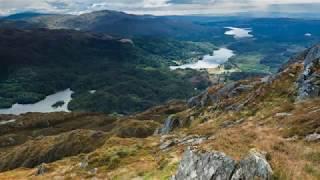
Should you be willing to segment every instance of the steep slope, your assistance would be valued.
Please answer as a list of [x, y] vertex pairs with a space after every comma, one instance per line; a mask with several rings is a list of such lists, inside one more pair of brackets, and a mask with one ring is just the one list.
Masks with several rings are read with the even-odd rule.
[[[129, 126], [133, 127], [140, 122], [146, 125], [146, 119], [165, 124], [164, 128], [171, 125], [169, 134], [159, 133], [159, 129], [153, 136], [136, 138], [131, 132], [138, 132], [130, 129], [130, 133], [123, 135], [111, 134], [102, 146], [87, 154], [82, 154], [49, 164], [45, 164], [33, 169], [22, 168], [0, 173], [0, 178], [23, 179], [71, 178], [126, 179], [186, 179], [196, 179], [200, 177], [214, 179], [225, 177], [232, 177], [232, 179], [249, 179], [253, 178], [268, 179], [319, 179], [320, 175], [319, 169], [320, 139], [319, 131], [320, 125], [318, 119], [320, 113], [319, 108], [319, 94], [313, 92], [303, 98], [299, 96], [300, 89], [305, 83], [315, 91], [318, 86], [319, 58], [319, 46], [315, 46], [292, 59], [284, 66], [280, 72], [270, 77], [245, 80], [230, 84], [212, 87], [200, 95], [191, 99], [188, 104], [188, 108], [182, 104], [172, 102], [165, 106], [157, 107], [131, 117], [123, 117], [123, 121], [128, 121]], [[135, 118], [134, 124], [130, 120]], [[153, 129], [157, 126], [151, 125]]]

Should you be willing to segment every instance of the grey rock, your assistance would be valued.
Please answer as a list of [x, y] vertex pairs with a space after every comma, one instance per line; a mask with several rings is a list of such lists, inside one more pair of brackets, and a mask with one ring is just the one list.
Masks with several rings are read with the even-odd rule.
[[265, 158], [263, 154], [258, 152], [254, 150], [251, 151], [248, 156], [237, 163], [237, 162], [223, 153], [219, 152], [215, 152], [202, 151], [195, 149], [189, 148], [185, 152], [179, 166], [177, 173], [172, 178], [172, 180], [230, 180], [252, 180], [256, 179], [267, 180], [273, 179], [272, 178], [273, 173], [271, 167]]
[[176, 144], [174, 140], [168, 140], [160, 144], [160, 150], [165, 150], [175, 145]]
[[41, 175], [45, 174], [48, 170], [48, 169], [44, 163], [43, 163], [38, 166], [37, 167], [36, 175], [38, 176]]
[[307, 54], [305, 58], [305, 64], [307, 64], [307, 65], [311, 63], [314, 60], [320, 58], [320, 45], [317, 45], [308, 50]]
[[170, 115], [170, 117], [169, 115], [165, 121], [165, 123], [161, 130], [161, 134], [167, 134], [174, 130], [175, 129], [181, 126], [181, 124], [178, 118], [174, 115]]
[[160, 134], [161, 132], [161, 128], [157, 128], [154, 132], [153, 135], [155, 136]]
[[196, 135], [191, 135], [184, 138], [180, 139], [177, 140], [177, 144], [180, 145], [186, 145], [184, 144], [193, 145], [197, 145], [202, 143], [207, 140], [208, 140], [208, 137], [204, 136]]
[[164, 150], [163, 151], [167, 150], [173, 146], [178, 145], [197, 145], [202, 143], [209, 139], [208, 138], [207, 136], [195, 135], [191, 135], [181, 138], [175, 136], [171, 136], [165, 137], [164, 135], [164, 137], [160, 139], [160, 150]]
[[236, 82], [232, 82], [232, 83], [227, 84], [216, 92], [217, 93], [211, 94], [209, 94], [207, 89], [206, 91], [205, 91], [199, 95], [192, 98], [188, 101], [188, 106], [191, 107], [204, 107], [210, 103], [215, 104], [213, 103], [218, 103], [222, 98], [230, 96], [234, 96], [236, 93], [236, 91], [232, 91], [240, 84]]
[[291, 113], [283, 112], [281, 113], [276, 113], [275, 116], [278, 117], [282, 117], [291, 116], [292, 114]]
[[89, 174], [94, 175], [96, 175], [98, 171], [98, 168], [94, 168], [90, 170], [89, 169]]
[[208, 91], [204, 91], [204, 92], [197, 96], [190, 98], [187, 103], [189, 105], [187, 106], [191, 108], [194, 107], [203, 107], [209, 103], [210, 101], [210, 97], [208, 93]]
[[264, 155], [252, 149], [250, 153], [247, 157], [240, 161], [238, 167], [232, 177], [231, 180], [252, 180], [257, 179], [266, 180], [270, 180], [272, 179], [272, 175], [273, 173], [271, 167], [267, 161]]
[[220, 180], [231, 179], [232, 173], [236, 166], [236, 162], [232, 159], [224, 154], [219, 152], [202, 152], [188, 148], [184, 154], [181, 162], [180, 163], [178, 171], [176, 175], [172, 177], [172, 180]]
[[242, 118], [236, 121], [231, 121], [231, 120], [223, 122], [220, 126], [223, 128], [227, 128], [232, 127], [236, 125], [238, 125], [244, 122], [246, 120]]
[[286, 141], [293, 142], [298, 140], [299, 138], [299, 136], [297, 135], [295, 135], [289, 138], [286, 138]]
[[89, 157], [87, 156], [85, 156], [79, 164], [79, 167], [83, 169], [87, 168], [89, 164]]
[[234, 126], [233, 125], [233, 121], [226, 121], [224, 122], [220, 125], [222, 128], [226, 128]]
[[309, 142], [313, 142], [320, 141], [320, 134], [314, 133], [315, 134], [311, 134], [307, 136], [306, 136], [305, 140]]
[[297, 100], [299, 101], [311, 98], [320, 96], [320, 84], [319, 86], [320, 79], [320, 75], [318, 70], [317, 72], [317, 68], [319, 71], [320, 59], [320, 47], [319, 45], [312, 48], [308, 51], [306, 56], [304, 60], [304, 69], [303, 73], [299, 76], [298, 83], [298, 95]]

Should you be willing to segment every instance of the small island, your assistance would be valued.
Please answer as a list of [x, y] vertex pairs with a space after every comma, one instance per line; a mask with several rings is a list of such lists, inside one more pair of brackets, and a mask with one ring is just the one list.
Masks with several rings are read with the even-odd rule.
[[51, 106], [56, 109], [63, 106], [65, 103], [64, 101], [58, 101]]

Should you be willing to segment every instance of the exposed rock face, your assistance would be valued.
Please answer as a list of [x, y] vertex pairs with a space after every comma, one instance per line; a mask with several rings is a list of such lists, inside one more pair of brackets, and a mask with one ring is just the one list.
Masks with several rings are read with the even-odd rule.
[[201, 94], [192, 98], [188, 101], [188, 106], [191, 107], [204, 107], [210, 104], [215, 104], [220, 102], [224, 100], [225, 99], [234, 97], [239, 95], [242, 93], [247, 92], [253, 89], [254, 87], [253, 85], [249, 84], [244, 84], [237, 82], [233, 82], [220, 87], [214, 90], [209, 89], [205, 91]]
[[231, 178], [234, 170], [236, 166], [236, 162], [232, 159], [224, 154], [219, 152], [201, 152], [188, 148], [184, 155], [179, 167], [178, 173], [171, 180], [226, 180]]
[[191, 107], [204, 107], [209, 101], [209, 97], [210, 99], [208, 92], [206, 91], [201, 94], [197, 96], [193, 97], [188, 100], [188, 106]]
[[180, 127], [180, 122], [178, 118], [174, 115], [170, 115], [170, 117], [169, 115], [165, 121], [164, 125], [161, 130], [161, 134], [167, 134], [169, 133], [176, 128]]
[[304, 100], [309, 98], [316, 97], [320, 96], [320, 45], [317, 45], [309, 50], [304, 60], [304, 70], [300, 77], [298, 81], [299, 86], [297, 99], [300, 100]]
[[229, 180], [227, 179], [235, 180], [252, 180], [256, 179], [267, 180], [271, 180], [273, 172], [269, 164], [265, 158], [262, 154], [254, 150], [251, 151], [247, 157], [242, 160], [238, 163], [234, 160], [224, 154], [220, 152], [202, 152], [198, 150], [193, 150], [190, 148], [188, 148], [185, 153], [179, 167], [178, 171], [176, 175], [172, 177], [172, 180]]
[[305, 58], [305, 64], [309, 64], [312, 63], [313, 60], [318, 59], [320, 58], [320, 45], [317, 45], [315, 46], [309, 50]]
[[250, 180], [257, 179], [268, 180], [272, 179], [272, 175], [273, 173], [271, 167], [267, 161], [264, 155], [254, 150], [252, 150], [248, 156], [239, 162], [239, 164], [237, 169], [233, 175], [231, 180]]

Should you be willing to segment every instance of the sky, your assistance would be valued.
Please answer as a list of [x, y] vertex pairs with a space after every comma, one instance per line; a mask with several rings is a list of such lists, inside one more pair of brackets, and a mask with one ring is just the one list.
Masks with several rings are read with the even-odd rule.
[[318, 12], [320, 5], [320, 0], [0, 0], [0, 15], [6, 15], [20, 12], [33, 11], [45, 13], [60, 13], [79, 14], [106, 9], [113, 10], [122, 11], [135, 14], [173, 15], [204, 14], [229, 14], [245, 12], [268, 12], [305, 13]]

